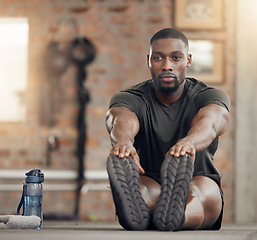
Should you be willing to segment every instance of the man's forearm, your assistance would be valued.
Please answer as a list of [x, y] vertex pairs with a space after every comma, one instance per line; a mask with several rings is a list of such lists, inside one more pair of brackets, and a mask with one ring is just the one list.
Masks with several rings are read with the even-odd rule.
[[122, 143], [126, 143], [130, 142], [133, 146], [134, 141], [134, 137], [135, 137], [139, 129], [139, 123], [137, 118], [135, 114], [128, 110], [128, 109], [120, 107], [118, 107], [108, 111], [106, 118], [106, 125], [108, 132], [109, 132], [112, 145], [113, 147], [117, 142]]
[[208, 147], [216, 137], [217, 135], [217, 133], [215, 127], [212, 123], [208, 122], [204, 119], [201, 119], [190, 129], [187, 135], [184, 139], [184, 140], [192, 142], [191, 143], [194, 147], [196, 151], [196, 152], [201, 151]]
[[134, 160], [138, 167], [140, 173], [144, 175], [144, 170], [140, 164], [140, 160], [136, 150], [133, 145], [135, 136], [136, 136], [139, 130], [139, 122], [136, 115], [132, 112], [126, 108], [122, 107], [117, 107], [108, 111], [106, 118], [106, 124], [108, 132], [109, 132], [112, 146], [111, 153], [112, 153], [121, 158], [131, 156]]
[[192, 121], [191, 128], [188, 133], [186, 137], [186, 139], [188, 139], [193, 142], [194, 148], [195, 146], [196, 151], [200, 151], [203, 150], [209, 146], [215, 138], [219, 136], [224, 133], [227, 127], [229, 114], [226, 110], [219, 106], [211, 105], [208, 106], [200, 110]]
[[129, 123], [124, 120], [120, 119], [115, 119], [112, 125], [112, 127], [109, 133], [110, 135], [111, 143], [113, 147], [117, 142], [122, 143], [131, 143], [133, 146], [135, 134], [131, 127]]
[[199, 111], [193, 119], [191, 124], [191, 128], [188, 133], [187, 136], [179, 140], [175, 145], [170, 148], [169, 154], [173, 155], [177, 157], [188, 153], [194, 160], [196, 152], [201, 151], [208, 147], [214, 139], [224, 133], [228, 125], [229, 115], [227, 111], [223, 108], [217, 105], [211, 104], [199, 110]]

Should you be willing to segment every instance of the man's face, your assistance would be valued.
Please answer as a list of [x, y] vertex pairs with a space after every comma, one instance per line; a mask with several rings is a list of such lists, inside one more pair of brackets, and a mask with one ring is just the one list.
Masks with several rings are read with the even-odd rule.
[[148, 56], [148, 63], [154, 83], [160, 93], [164, 95], [171, 95], [179, 89], [181, 85], [184, 81], [186, 76], [186, 70], [191, 64], [191, 56], [188, 52], [187, 48], [182, 40], [170, 38], [162, 39], [155, 40], [150, 48], [150, 52]]

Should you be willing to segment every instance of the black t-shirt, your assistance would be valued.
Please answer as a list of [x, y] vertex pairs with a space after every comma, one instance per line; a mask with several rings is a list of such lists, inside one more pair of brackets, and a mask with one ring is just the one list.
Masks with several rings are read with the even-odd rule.
[[[230, 104], [228, 95], [224, 92], [209, 86], [193, 78], [187, 78], [183, 93], [179, 99], [169, 107], [161, 103], [155, 96], [152, 80], [145, 81], [118, 93], [113, 96], [110, 102], [110, 108], [121, 106], [129, 109], [136, 114], [140, 124], [140, 128], [135, 140], [134, 145], [140, 158], [140, 163], [145, 171], [145, 175], [150, 176], [160, 183], [160, 169], [166, 153], [178, 140], [186, 136], [191, 126], [191, 121], [198, 111], [209, 104], [217, 104], [225, 108], [229, 111]], [[213, 162], [213, 158], [218, 146], [218, 137], [205, 150], [196, 153], [194, 172], [194, 176], [201, 175], [209, 177], [216, 181], [220, 187], [220, 175]]]

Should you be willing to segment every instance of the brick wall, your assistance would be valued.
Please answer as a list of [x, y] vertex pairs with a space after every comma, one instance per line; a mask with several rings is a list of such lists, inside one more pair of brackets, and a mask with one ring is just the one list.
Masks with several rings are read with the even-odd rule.
[[[92, 64], [87, 67], [88, 75], [85, 84], [90, 93], [91, 100], [85, 111], [88, 138], [86, 144], [85, 164], [87, 169], [94, 170], [104, 170], [106, 158], [110, 148], [109, 139], [103, 122], [110, 98], [115, 92], [151, 77], [146, 62], [149, 39], [158, 29], [174, 26], [173, 19], [173, 0], [43, 0], [0, 0], [0, 16], [13, 17], [29, 17], [29, 46], [27, 104], [27, 121], [20, 123], [0, 123], [0, 169], [27, 169], [37, 168], [46, 169], [46, 139], [52, 133], [60, 139], [60, 146], [58, 150], [52, 153], [52, 160], [50, 169], [77, 169], [76, 148], [76, 140], [78, 135], [75, 125], [78, 108], [76, 97], [77, 88], [76, 83], [76, 66], [70, 65], [62, 76], [58, 78], [59, 88], [62, 97], [58, 110], [55, 114], [56, 120], [56, 125], [52, 127], [47, 127], [40, 124], [40, 95], [42, 84], [47, 78], [43, 63], [43, 59], [47, 45], [55, 37], [59, 41], [64, 43], [75, 36], [70, 25], [61, 25], [67, 35], [62, 35], [62, 30], [58, 24], [59, 19], [76, 19], [80, 25], [80, 32], [95, 44], [97, 52], [97, 56]], [[229, 222], [233, 221], [234, 197], [234, 163], [233, 159], [234, 113], [234, 63], [233, 58], [235, 53], [234, 38], [234, 14], [233, 0], [224, 0], [224, 29], [217, 31], [183, 31], [190, 39], [219, 39], [225, 43], [225, 60], [224, 83], [216, 86], [225, 90], [229, 93], [232, 102], [230, 127], [226, 134], [221, 138], [221, 143], [215, 161], [223, 177], [223, 184], [225, 195], [225, 221]], [[84, 219], [114, 220], [114, 207], [111, 200], [110, 191], [82, 193], [80, 216]], [[54, 209], [62, 212], [72, 212], [74, 207], [74, 192], [61, 192], [52, 194], [46, 192], [44, 202], [46, 212], [50, 212]], [[18, 192], [0, 192], [0, 213], [10, 214], [14, 212], [20, 196]]]

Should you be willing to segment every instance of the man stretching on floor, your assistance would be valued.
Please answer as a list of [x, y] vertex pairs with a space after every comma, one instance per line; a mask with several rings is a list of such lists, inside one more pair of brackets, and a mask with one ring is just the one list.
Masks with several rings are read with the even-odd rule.
[[168, 28], [155, 33], [150, 42], [150, 51], [148, 57], [148, 66], [151, 72], [152, 79], [138, 84], [114, 95], [111, 100], [109, 110], [106, 117], [106, 125], [110, 136], [112, 147], [107, 163], [107, 169], [116, 210], [120, 224], [127, 230], [136, 230], [157, 229], [163, 231], [177, 231], [183, 229], [220, 229], [223, 215], [223, 195], [220, 184], [220, 175], [213, 162], [213, 158], [218, 146], [218, 138], [227, 129], [229, 118], [229, 97], [222, 91], [209, 86], [198, 80], [186, 77], [186, 70], [191, 64], [191, 56], [188, 52], [188, 41], [184, 34], [174, 29]]

